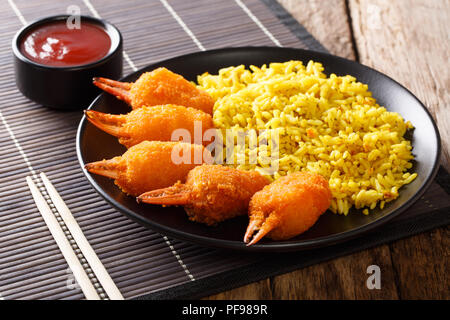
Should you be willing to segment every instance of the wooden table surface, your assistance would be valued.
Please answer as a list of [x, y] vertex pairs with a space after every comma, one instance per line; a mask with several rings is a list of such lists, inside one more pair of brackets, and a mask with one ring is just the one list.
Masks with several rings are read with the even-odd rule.
[[[450, 118], [448, 114], [450, 79], [449, 75], [450, 29], [450, 0], [277, 0], [333, 54], [355, 60], [372, 67], [390, 76], [411, 90], [430, 110], [439, 127], [443, 146], [442, 165], [450, 171]], [[212, 296], [206, 299], [449, 299], [449, 227], [444, 227], [425, 233], [275, 277], [270, 278]], [[381, 273], [381, 289], [369, 290], [366, 285], [367, 276], [366, 270], [369, 265], [379, 265]]]

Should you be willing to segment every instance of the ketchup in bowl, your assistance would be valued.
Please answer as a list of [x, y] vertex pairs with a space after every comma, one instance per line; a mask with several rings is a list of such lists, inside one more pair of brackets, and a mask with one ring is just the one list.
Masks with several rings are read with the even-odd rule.
[[43, 65], [59, 67], [68, 67], [88, 64], [99, 60], [107, 55], [111, 47], [111, 40], [108, 34], [99, 26], [86, 22], [82, 22], [79, 29], [69, 29], [64, 20], [60, 21], [56, 21], [41, 25], [32, 30], [25, 36], [20, 44], [20, 50], [26, 57], [33, 61]]
[[16, 85], [20, 92], [29, 99], [46, 107], [64, 110], [85, 109], [100, 92], [98, 88], [92, 84], [92, 79], [99, 76], [112, 79], [119, 79], [122, 75], [123, 53], [123, 41], [120, 31], [113, 25], [105, 20], [83, 15], [79, 15], [80, 28], [70, 29], [66, 23], [72, 16], [66, 14], [44, 17], [25, 26], [17, 32], [12, 41], [12, 48]]

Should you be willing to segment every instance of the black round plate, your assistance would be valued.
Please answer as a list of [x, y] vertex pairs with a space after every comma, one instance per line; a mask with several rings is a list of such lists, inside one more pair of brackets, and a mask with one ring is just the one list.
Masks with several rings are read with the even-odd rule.
[[[310, 60], [321, 62], [327, 74], [334, 73], [341, 76], [349, 74], [356, 77], [358, 81], [366, 83], [379, 104], [402, 115], [405, 120], [410, 120], [415, 128], [411, 136], [415, 159], [412, 171], [417, 172], [418, 176], [412, 183], [401, 188], [397, 199], [387, 204], [383, 210], [375, 209], [368, 217], [355, 209], [346, 216], [336, 215], [327, 211], [310, 230], [288, 241], [275, 241], [264, 239], [255, 245], [248, 247], [242, 241], [248, 221], [247, 217], [240, 217], [223, 222], [216, 227], [210, 227], [189, 221], [183, 209], [178, 207], [165, 207], [137, 204], [135, 198], [127, 196], [116, 187], [112, 180], [96, 175], [91, 175], [83, 169], [88, 180], [101, 195], [120, 211], [143, 225], [168, 236], [203, 245], [231, 249], [273, 252], [307, 249], [329, 245], [350, 239], [381, 225], [401, 213], [419, 199], [431, 182], [437, 172], [440, 153], [440, 137], [435, 123], [426, 108], [412, 93], [395, 81], [379, 72], [355, 62], [323, 53], [291, 48], [265, 47], [242, 47], [221, 49], [190, 54], [170, 59], [150, 65], [122, 79], [126, 81], [135, 81], [142, 72], [150, 71], [158, 67], [165, 67], [191, 81], [196, 81], [196, 77], [206, 71], [212, 74], [217, 73], [220, 68], [242, 64], [258, 66], [272, 62], [284, 62], [290, 60], [300, 60], [306, 63]], [[87, 163], [120, 155], [125, 152], [125, 148], [117, 142], [117, 139], [101, 131], [92, 125], [83, 117], [80, 123], [77, 136], [77, 153], [82, 168]], [[93, 101], [89, 109], [116, 114], [130, 112], [130, 107], [109, 94], [102, 94]]]

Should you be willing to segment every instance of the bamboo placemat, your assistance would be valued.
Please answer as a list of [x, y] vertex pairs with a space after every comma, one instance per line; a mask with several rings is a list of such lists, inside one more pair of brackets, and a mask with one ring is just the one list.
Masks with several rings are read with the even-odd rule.
[[[209, 0], [195, 1], [173, 0], [134, 1], [102, 0], [55, 1], [49, 0], [9, 0], [1, 3], [0, 20], [0, 71], [2, 75], [0, 89], [0, 299], [84, 299], [84, 295], [74, 281], [73, 276], [33, 201], [25, 180], [25, 176], [32, 175], [37, 179], [37, 172], [45, 172], [69, 207], [84, 234], [122, 294], [126, 298], [193, 298], [207, 295], [356, 251], [430, 229], [449, 222], [449, 175], [441, 169], [435, 182], [421, 199], [407, 212], [388, 225], [355, 241], [328, 248], [292, 254], [265, 255], [259, 254], [252, 255], [206, 248], [169, 238], [144, 228], [120, 214], [95, 193], [81, 172], [75, 153], [75, 134], [82, 112], [60, 112], [48, 109], [29, 101], [19, 93], [15, 86], [12, 62], [11, 39], [23, 24], [47, 15], [65, 13], [69, 5], [78, 5], [82, 14], [100, 16], [116, 25], [122, 32], [124, 39], [124, 75], [157, 61], [192, 52], [228, 46], [259, 45], [272, 45], [326, 50], [274, 0]], [[76, 252], [89, 275], [93, 272], [80, 252]], [[92, 280], [102, 298], [106, 296], [96, 278], [92, 276]]]

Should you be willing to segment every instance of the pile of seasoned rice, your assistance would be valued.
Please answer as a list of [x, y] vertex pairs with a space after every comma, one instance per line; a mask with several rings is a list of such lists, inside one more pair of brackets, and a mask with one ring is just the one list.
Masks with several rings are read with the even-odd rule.
[[[365, 84], [358, 82], [351, 76], [324, 75], [322, 64], [311, 61], [305, 66], [299, 61], [291, 61], [283, 63], [274, 63], [260, 67], [252, 66], [247, 70], [243, 65], [221, 69], [218, 75], [204, 74], [198, 77], [198, 86], [209, 93], [216, 101], [214, 108], [214, 123], [217, 129], [248, 130], [253, 129], [260, 133], [259, 140], [266, 139], [268, 134], [276, 131], [279, 137], [279, 145], [277, 151], [278, 171], [271, 174], [271, 180], [295, 171], [308, 171], [318, 173], [328, 179], [333, 198], [330, 208], [333, 212], [346, 215], [351, 207], [363, 208], [362, 213], [367, 214], [379, 204], [380, 208], [384, 208], [385, 203], [398, 198], [398, 189], [416, 178], [417, 174], [406, 172], [412, 167], [411, 160], [413, 159], [411, 143], [404, 138], [405, 131], [412, 128], [410, 121], [406, 122], [398, 113], [390, 112], [378, 105]], [[253, 154], [249, 148], [242, 150], [235, 148], [230, 156], [234, 159], [245, 157], [244, 161], [232, 164], [237, 168], [245, 170], [257, 170], [263, 173], [267, 162], [263, 161], [264, 152], [256, 153], [257, 163], [247, 160]], [[265, 152], [270, 152], [270, 148], [265, 148]]]

